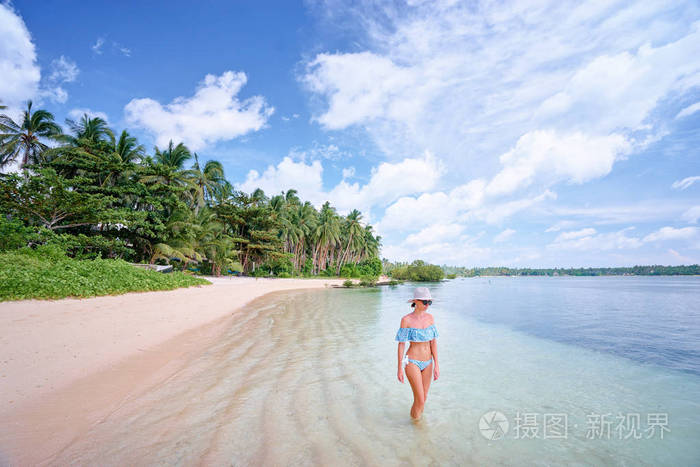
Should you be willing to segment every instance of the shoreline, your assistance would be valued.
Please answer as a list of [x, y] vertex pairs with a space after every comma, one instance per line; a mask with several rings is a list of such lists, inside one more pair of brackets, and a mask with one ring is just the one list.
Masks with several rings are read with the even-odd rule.
[[244, 278], [214, 277], [208, 278], [213, 284], [162, 291], [135, 292], [86, 298], [67, 298], [55, 300], [40, 300], [34, 299], [0, 303], [0, 356], [0, 412], [38, 396], [55, 390], [132, 355], [138, 354], [182, 333], [214, 321], [235, 312], [256, 298], [275, 291], [314, 288], [323, 288], [342, 283], [341, 279], [322, 279]]
[[191, 359], [206, 349], [207, 343], [213, 342], [251, 302], [294, 290], [328, 288], [343, 281], [339, 279], [304, 279], [232, 278], [208, 278], [213, 284], [165, 291], [141, 292], [78, 299], [28, 300], [0, 303], [0, 327], [4, 330], [0, 340], [0, 453], [0, 464], [35, 464], [47, 461], [75, 440], [91, 426], [105, 418], [125, 401], [169, 377]]

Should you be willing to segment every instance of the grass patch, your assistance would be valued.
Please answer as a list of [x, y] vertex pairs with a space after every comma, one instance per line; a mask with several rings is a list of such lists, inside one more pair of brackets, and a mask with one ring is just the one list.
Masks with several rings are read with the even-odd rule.
[[171, 290], [176, 288], [212, 284], [208, 281], [179, 272], [165, 274], [132, 266], [120, 259], [108, 259], [78, 260], [68, 257], [58, 248], [49, 245], [31, 249], [26, 247], [22, 249], [0, 253], [0, 301], [31, 299], [57, 299], [69, 297], [89, 297], [105, 295], [115, 295], [137, 291]]

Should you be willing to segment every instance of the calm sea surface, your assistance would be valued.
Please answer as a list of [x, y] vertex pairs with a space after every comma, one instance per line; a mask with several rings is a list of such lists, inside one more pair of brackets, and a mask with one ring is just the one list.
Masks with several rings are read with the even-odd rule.
[[125, 465], [159, 464], [178, 465], [557, 465], [700, 465], [700, 277], [595, 277], [573, 278], [502, 277], [461, 279], [428, 285], [435, 299], [430, 311], [436, 319], [441, 377], [432, 383], [422, 420], [411, 422], [409, 412], [412, 401], [410, 385], [398, 383], [395, 334], [415, 283], [374, 289], [301, 291], [271, 294], [252, 303], [216, 344], [162, 384], [131, 400], [51, 461], [56, 464]]

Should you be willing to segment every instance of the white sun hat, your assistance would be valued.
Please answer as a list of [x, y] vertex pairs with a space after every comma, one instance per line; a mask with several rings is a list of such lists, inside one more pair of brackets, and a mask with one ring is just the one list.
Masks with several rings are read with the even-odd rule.
[[408, 300], [408, 302], [412, 302], [414, 300], [432, 300], [432, 298], [429, 289], [426, 287], [417, 287], [416, 289], [415, 287], [413, 294], [413, 298]]

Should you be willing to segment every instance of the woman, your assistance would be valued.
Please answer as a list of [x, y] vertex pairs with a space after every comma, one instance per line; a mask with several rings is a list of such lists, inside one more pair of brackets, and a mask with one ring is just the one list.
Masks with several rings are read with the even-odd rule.
[[[423, 411], [432, 377], [437, 380], [439, 376], [439, 370], [436, 339], [438, 335], [433, 316], [426, 311], [432, 300], [429, 290], [425, 287], [419, 287], [414, 289], [413, 299], [407, 300], [413, 304], [414, 311], [404, 316], [401, 321], [396, 337], [398, 343], [398, 378], [400, 382], [404, 383], [404, 370], [413, 391], [414, 402], [410, 412], [411, 417], [415, 420], [419, 419]], [[411, 343], [404, 357], [405, 342]]]

